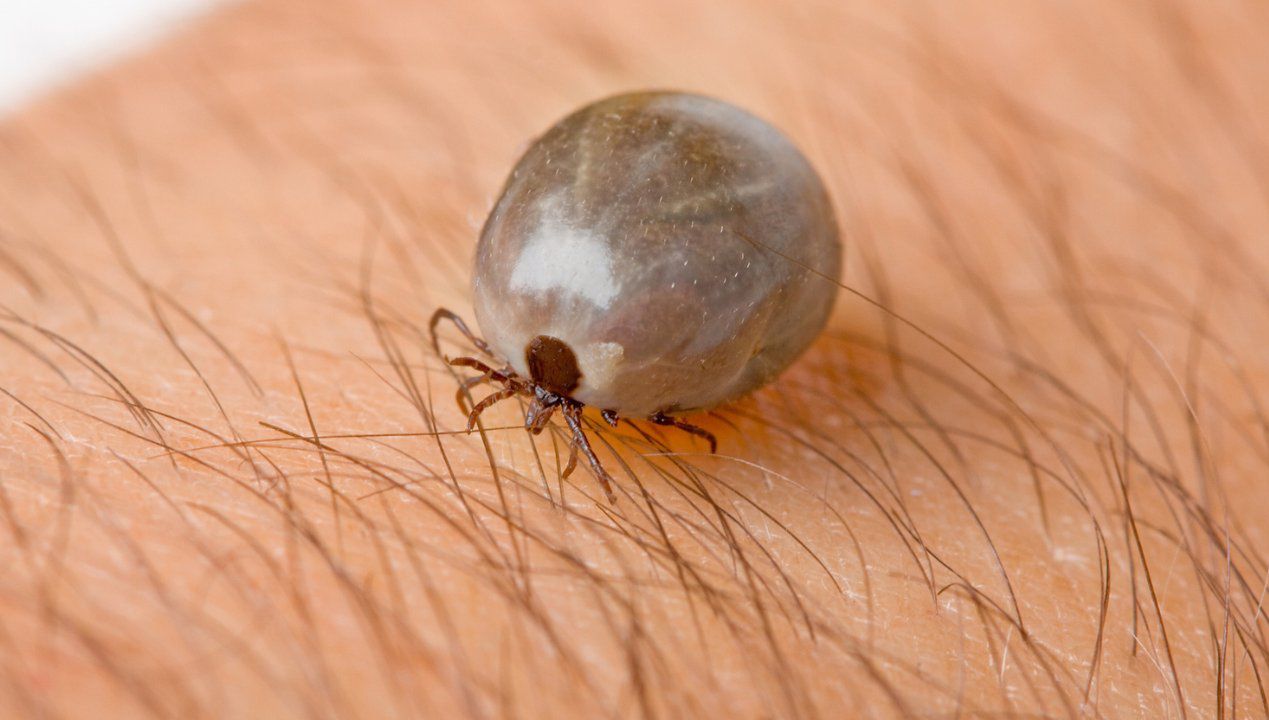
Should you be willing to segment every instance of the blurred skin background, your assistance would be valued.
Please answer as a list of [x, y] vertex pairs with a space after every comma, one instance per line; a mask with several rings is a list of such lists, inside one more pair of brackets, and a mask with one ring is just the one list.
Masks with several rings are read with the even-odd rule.
[[[49, 95], [12, 90], [0, 142], [0, 717], [950, 717], [1261, 718], [1269, 716], [1269, 623], [1265, 617], [1269, 515], [1269, 144], [1269, 6], [1243, 0], [1017, 2], [453, 2], [258, 0], [211, 9], [125, 59], [101, 63]], [[563, 480], [564, 435], [526, 436], [516, 402], [487, 413], [482, 434], [464, 436], [452, 376], [426, 342], [426, 318], [441, 304], [470, 317], [469, 268], [480, 223], [519, 152], [556, 119], [592, 99], [640, 87], [688, 89], [733, 101], [780, 126], [821, 170], [835, 202], [847, 255], [843, 290], [826, 334], [772, 387], [696, 420], [720, 437], [716, 457], [688, 437], [637, 424], [596, 433], [620, 499], [609, 505], [585, 467]]]

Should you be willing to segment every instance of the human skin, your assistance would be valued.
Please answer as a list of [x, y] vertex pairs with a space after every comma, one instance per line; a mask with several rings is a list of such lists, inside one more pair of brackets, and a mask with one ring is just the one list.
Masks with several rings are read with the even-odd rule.
[[[225, 8], [159, 46], [24, 109], [0, 124], [0, 717], [1266, 717], [1269, 658], [1266, 617], [1269, 402], [1269, 150], [1266, 138], [1269, 9], [1251, 2], [888, 3], [640, 2], [610, 4], [264, 0]], [[824, 336], [770, 387], [694, 420], [720, 438], [714, 457], [693, 437], [637, 423], [591, 433], [616, 482], [617, 503], [607, 502], [586, 465], [562, 480], [566, 438], [557, 424], [536, 439], [522, 431], [522, 404], [501, 403], [469, 437], [454, 399], [457, 379], [431, 350], [424, 326], [438, 305], [470, 317], [469, 273], [480, 223], [520, 150], [560, 116], [600, 96], [649, 86], [702, 92], [746, 107], [788, 133], [826, 179], [847, 249], [843, 287]], [[471, 351], [456, 333], [445, 332], [446, 353]]]

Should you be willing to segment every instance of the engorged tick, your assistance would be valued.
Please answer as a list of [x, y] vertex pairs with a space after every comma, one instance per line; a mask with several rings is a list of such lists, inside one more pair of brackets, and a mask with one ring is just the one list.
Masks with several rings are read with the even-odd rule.
[[460, 407], [465, 390], [486, 381], [502, 386], [469, 410], [468, 431], [488, 406], [517, 394], [530, 397], [525, 428], [536, 435], [558, 408], [573, 434], [565, 477], [573, 470], [580, 449], [612, 502], [612, 480], [592, 450], [582, 426], [583, 406], [595, 406], [614, 427], [619, 417], [633, 417], [679, 428], [716, 444], [713, 434], [676, 418], [677, 414], [710, 409], [765, 385], [797, 357], [822, 330], [836, 295], [842, 252], [831, 204], [819, 177], [800, 152], [775, 128], [735, 106], [708, 97], [676, 92], [643, 92], [616, 96], [591, 104], [564, 118], [529, 147], [512, 172], [479, 237], [473, 283], [475, 312], [486, 339], [477, 338], [457, 315], [442, 307], [431, 318], [432, 342], [439, 349], [435, 328], [448, 318], [495, 365], [467, 356], [447, 361], [480, 372], [459, 389]]

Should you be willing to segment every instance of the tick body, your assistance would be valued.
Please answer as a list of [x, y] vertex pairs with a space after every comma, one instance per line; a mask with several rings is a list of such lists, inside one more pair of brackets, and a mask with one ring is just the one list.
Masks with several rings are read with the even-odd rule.
[[608, 490], [609, 478], [591, 453], [580, 423], [582, 405], [597, 406], [611, 423], [619, 416], [650, 419], [708, 435], [670, 416], [712, 408], [766, 384], [795, 359], [822, 330], [836, 294], [842, 252], [829, 199], [816, 173], [799, 151], [775, 128], [735, 106], [703, 96], [670, 92], [643, 92], [607, 98], [568, 115], [533, 143], [515, 167], [480, 235], [473, 282], [475, 310], [485, 340], [476, 345], [505, 366], [499, 369], [474, 360], [461, 362], [503, 386], [497, 396], [531, 395], [528, 429], [540, 430], [553, 409], [562, 408], [575, 438]]

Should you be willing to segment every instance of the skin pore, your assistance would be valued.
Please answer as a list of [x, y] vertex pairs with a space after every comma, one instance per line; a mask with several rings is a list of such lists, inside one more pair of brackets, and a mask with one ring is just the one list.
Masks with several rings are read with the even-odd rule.
[[[1269, 715], [1269, 623], [1266, 619], [1269, 404], [1269, 175], [1266, 7], [1242, 0], [908, 3], [627, 2], [622, 4], [260, 0], [221, 9], [160, 46], [38, 102], [0, 123], [0, 717], [1031, 717], [1255, 718]], [[719, 437], [717, 456], [697, 438], [642, 422], [607, 429], [596, 413], [586, 419], [619, 498], [608, 504], [585, 462], [565, 481], [566, 429], [558, 418], [537, 438], [523, 431], [524, 403], [501, 402], [469, 437], [454, 398], [458, 380], [429, 347], [425, 322], [438, 305], [470, 318], [469, 272], [479, 224], [519, 151], [560, 116], [604, 94], [653, 86], [698, 91], [739, 103], [788, 132], [826, 178], [846, 242], [845, 286], [824, 337], [771, 387], [694, 421]], [[456, 332], [445, 333], [444, 352], [470, 354]]]

